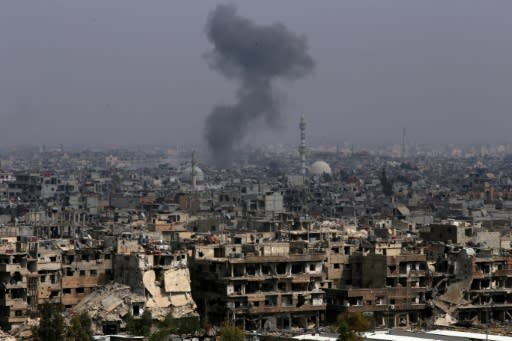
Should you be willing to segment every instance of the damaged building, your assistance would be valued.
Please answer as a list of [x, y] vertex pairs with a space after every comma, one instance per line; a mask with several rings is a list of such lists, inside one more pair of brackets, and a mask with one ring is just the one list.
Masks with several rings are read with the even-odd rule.
[[195, 314], [196, 306], [191, 293], [190, 275], [188, 267], [188, 256], [186, 250], [170, 250], [168, 243], [155, 242], [147, 240], [133, 239], [129, 235], [117, 241], [116, 251], [114, 259], [114, 282], [129, 285], [133, 292], [138, 294], [145, 298], [143, 306], [133, 307], [133, 315], [138, 317], [143, 309], [151, 309], [153, 318], [160, 319], [171, 313], [173, 317], [178, 318]]
[[261, 241], [257, 243], [253, 237], [253, 242], [246, 241], [238, 243], [203, 245], [195, 245], [192, 265], [192, 280], [196, 301], [204, 317], [213, 323], [219, 323], [225, 320], [232, 321], [245, 329], [270, 330], [298, 327], [310, 329], [318, 327], [325, 314], [325, 294], [321, 286], [323, 274], [323, 263], [325, 252], [293, 247], [291, 243], [283, 242]]
[[342, 312], [371, 313], [377, 326], [394, 327], [415, 324], [426, 315], [430, 293], [431, 281], [428, 270], [427, 258], [421, 248], [410, 250], [403, 249], [401, 243], [395, 242], [391, 243], [368, 243], [352, 254], [343, 275], [343, 283], [338, 288], [326, 289], [329, 311], [331, 313], [330, 320], [335, 320], [336, 315]]

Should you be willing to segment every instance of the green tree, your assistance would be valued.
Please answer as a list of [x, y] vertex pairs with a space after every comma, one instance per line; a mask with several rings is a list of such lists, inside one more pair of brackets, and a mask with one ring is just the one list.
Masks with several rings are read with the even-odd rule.
[[170, 312], [162, 322], [161, 322], [157, 331], [150, 336], [150, 341], [158, 341], [167, 340], [168, 335], [188, 335], [193, 334], [200, 329], [200, 322], [199, 317], [195, 316], [187, 316], [177, 319], [173, 317]]
[[71, 319], [69, 327], [67, 329], [68, 340], [73, 341], [92, 341], [93, 337], [92, 322], [87, 312], [83, 312], [79, 315], [76, 315]]
[[39, 326], [35, 327], [32, 331], [34, 336], [36, 340], [45, 341], [65, 341], [65, 326], [64, 319], [62, 315], [63, 310], [62, 305], [58, 304], [44, 303], [39, 307], [40, 317], [40, 321]]
[[136, 336], [149, 336], [151, 331], [152, 321], [152, 316], [150, 310], [144, 310], [142, 317], [138, 319], [134, 318], [130, 313], [125, 317], [126, 327], [126, 331], [130, 334]]
[[364, 317], [361, 313], [346, 313], [338, 315], [338, 327], [337, 331], [339, 335], [338, 337], [338, 341], [360, 341], [364, 339], [360, 334], [364, 332], [369, 330], [370, 326], [370, 321]]
[[225, 322], [222, 327], [220, 331], [220, 341], [244, 341], [245, 339], [244, 331], [243, 330], [228, 322]]

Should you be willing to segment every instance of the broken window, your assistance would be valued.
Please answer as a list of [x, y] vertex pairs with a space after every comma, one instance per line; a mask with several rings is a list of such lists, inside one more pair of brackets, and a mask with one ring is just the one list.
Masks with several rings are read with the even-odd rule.
[[269, 295], [265, 296], [265, 306], [269, 306], [273, 307], [277, 305], [277, 296], [275, 295]]
[[246, 271], [247, 275], [251, 275], [252, 276], [256, 275], [256, 266], [253, 264], [248, 264], [246, 267]]
[[303, 264], [292, 264], [292, 266], [291, 270], [292, 274], [299, 274], [304, 272], [304, 269]]
[[214, 257], [218, 258], [221, 257], [225, 257], [225, 253], [223, 248], [217, 247], [215, 248], [214, 249]]
[[243, 266], [241, 265], [233, 265], [233, 272], [235, 277], [239, 277], [244, 275], [243, 270]]
[[15, 299], [22, 298], [23, 298], [25, 294], [24, 290], [26, 289], [18, 288], [20, 289], [12, 289], [11, 292], [11, 298]]
[[278, 263], [276, 266], [276, 271], [278, 275], [282, 275], [286, 274], [286, 263]]
[[292, 306], [293, 299], [292, 295], [283, 295], [281, 298], [282, 305], [283, 307], [287, 307]]
[[272, 281], [264, 281], [261, 285], [261, 290], [265, 292], [273, 291], [274, 287], [274, 285]]
[[267, 264], [263, 264], [262, 267], [262, 274], [266, 275], [270, 275], [272, 274], [272, 270], [271, 266]]
[[304, 295], [298, 295], [298, 300], [297, 307], [301, 307], [302, 306], [305, 304], [305, 299]]
[[235, 284], [234, 286], [234, 290], [235, 294], [241, 294], [241, 288], [242, 288], [241, 284]]

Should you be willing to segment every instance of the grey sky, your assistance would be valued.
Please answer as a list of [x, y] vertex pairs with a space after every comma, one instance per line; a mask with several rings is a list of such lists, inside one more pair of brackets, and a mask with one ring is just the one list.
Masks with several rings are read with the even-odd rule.
[[[257, 141], [266, 136], [273, 142], [294, 143], [298, 135], [297, 126], [300, 113], [305, 113], [308, 121], [308, 135], [317, 141], [400, 142], [401, 127], [407, 127], [410, 140], [422, 143], [511, 141], [509, 132], [512, 124], [512, 1], [411, 1], [361, 1], [312, 1], [237, 1], [239, 14], [263, 24], [281, 21], [292, 31], [306, 34], [316, 65], [314, 73], [292, 84], [282, 84], [281, 88], [288, 96], [284, 109], [288, 122], [281, 133], [253, 130], [247, 141]], [[0, 144], [76, 143], [85, 144], [139, 144], [203, 143], [203, 120], [217, 103], [233, 101], [235, 86], [209, 67], [202, 56], [211, 49], [204, 32], [207, 15], [217, 4], [213, 1], [142, 1], [138, 0], [36, 1], [5, 0], [0, 2]]]

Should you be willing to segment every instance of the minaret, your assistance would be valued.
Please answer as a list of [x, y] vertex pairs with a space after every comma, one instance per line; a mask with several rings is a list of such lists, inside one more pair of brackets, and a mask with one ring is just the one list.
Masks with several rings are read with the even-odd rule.
[[301, 173], [304, 177], [306, 174], [306, 133], [305, 135], [306, 124], [305, 119], [303, 114], [301, 117], [299, 126], [300, 130], [300, 141], [299, 150], [301, 166]]
[[191, 180], [192, 188], [196, 190], [197, 180], [196, 168], [197, 166], [196, 154], [195, 150], [192, 153], [192, 159], [191, 176]]

